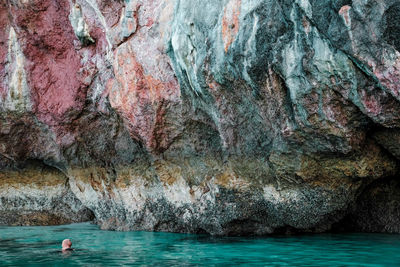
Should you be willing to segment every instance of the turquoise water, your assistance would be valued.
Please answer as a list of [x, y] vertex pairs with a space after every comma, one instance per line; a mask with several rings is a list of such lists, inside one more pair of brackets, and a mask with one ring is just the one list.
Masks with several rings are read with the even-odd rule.
[[[328, 234], [282, 237], [246, 238], [238, 237], [229, 237], [219, 238], [202, 235], [138, 232], [119, 232], [101, 231], [97, 226], [86, 223], [63, 226], [47, 227], [0, 227], [0, 266], [28, 265], [33, 266], [75, 266], [79, 265], [90, 266], [139, 265], [154, 266], [194, 266], [205, 265], [209, 266], [234, 265], [306, 266], [400, 266], [400, 235], [370, 234]], [[76, 251], [64, 254], [59, 251], [61, 241], [65, 238], [70, 238]]]

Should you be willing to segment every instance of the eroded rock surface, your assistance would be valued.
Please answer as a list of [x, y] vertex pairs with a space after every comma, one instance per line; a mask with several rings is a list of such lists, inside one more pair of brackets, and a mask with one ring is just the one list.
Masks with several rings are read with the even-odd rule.
[[[395, 0], [344, 1], [336, 0], [253, 0], [249, 1], [233, 0], [214, 1], [202, 0], [135, 0], [115, 1], [93, 0], [8, 0], [0, 4], [0, 165], [6, 193], [2, 199], [22, 213], [29, 208], [21, 200], [29, 191], [18, 191], [9, 184], [17, 175], [21, 189], [29, 172], [33, 178], [27, 184], [49, 178], [49, 174], [25, 167], [33, 160], [53, 169], [54, 177], [65, 177], [67, 185], [54, 184], [47, 201], [38, 186], [34, 207], [48, 206], [64, 189], [72, 211], [46, 208], [37, 220], [45, 224], [47, 214], [62, 217], [69, 212], [79, 219], [81, 205], [91, 210], [103, 229], [185, 232], [205, 232], [218, 235], [231, 234], [266, 234], [291, 229], [297, 231], [326, 231], [352, 211], [357, 198], [369, 184], [382, 182], [382, 188], [392, 188], [393, 183], [385, 184], [385, 177], [397, 177], [400, 144], [397, 140], [400, 123], [400, 51], [398, 25], [400, 6]], [[5, 222], [31, 222], [10, 216], [11, 208], [3, 206]]]
[[93, 212], [84, 206], [82, 204], [71, 191], [69, 186], [67, 177], [58, 171], [34, 162], [25, 167], [23, 171], [17, 170], [11, 170], [0, 173], [0, 225], [54, 225], [90, 221], [94, 219]]

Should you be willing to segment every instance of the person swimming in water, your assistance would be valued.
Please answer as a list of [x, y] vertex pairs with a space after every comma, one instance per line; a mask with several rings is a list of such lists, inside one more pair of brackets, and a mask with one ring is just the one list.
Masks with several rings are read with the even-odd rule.
[[70, 247], [72, 247], [72, 243], [70, 239], [66, 239], [62, 241], [62, 251], [64, 252], [69, 251], [73, 251], [74, 249]]

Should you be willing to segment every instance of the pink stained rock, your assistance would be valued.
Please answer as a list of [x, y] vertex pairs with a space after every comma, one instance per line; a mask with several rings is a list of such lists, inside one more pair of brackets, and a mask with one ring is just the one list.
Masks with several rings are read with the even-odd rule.
[[80, 58], [75, 49], [73, 43], [76, 38], [74, 34], [68, 18], [70, 6], [68, 0], [56, 2], [55, 1], [42, 1], [28, 2], [18, 6], [10, 5], [10, 12], [15, 19], [16, 32], [27, 61], [26, 69], [31, 90], [32, 100], [34, 104], [34, 111], [39, 119], [44, 122], [51, 125], [58, 123], [67, 117], [69, 113], [77, 114], [83, 107], [87, 89], [79, 78], [78, 72], [81, 67]]
[[4, 97], [4, 96], [7, 92], [7, 85], [5, 80], [6, 76], [5, 67], [7, 59], [8, 47], [8, 43], [9, 31], [10, 23], [8, 17], [8, 11], [7, 6], [5, 3], [1, 3], [0, 6], [0, 99]]

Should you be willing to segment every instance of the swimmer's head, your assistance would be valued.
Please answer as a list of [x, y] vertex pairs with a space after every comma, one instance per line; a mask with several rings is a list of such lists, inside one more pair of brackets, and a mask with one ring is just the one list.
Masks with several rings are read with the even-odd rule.
[[63, 239], [62, 245], [62, 249], [65, 250], [71, 248], [72, 244], [71, 240], [69, 239], [65, 239], [64, 241]]

